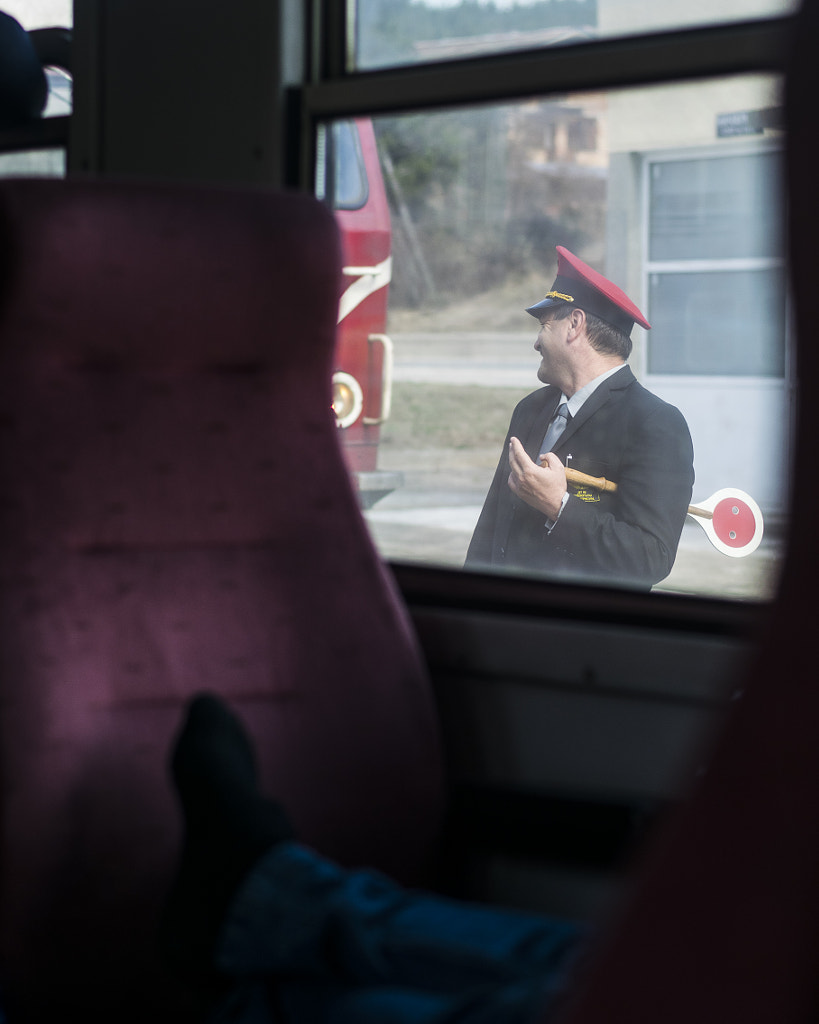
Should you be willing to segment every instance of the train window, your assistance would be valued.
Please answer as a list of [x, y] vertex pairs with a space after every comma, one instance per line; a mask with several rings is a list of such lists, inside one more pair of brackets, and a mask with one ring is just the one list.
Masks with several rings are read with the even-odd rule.
[[49, 148], [7, 153], [0, 153], [0, 177], [64, 177], [66, 172], [66, 153], [64, 148]]
[[350, 21], [354, 26], [354, 66], [364, 69], [457, 59], [483, 53], [507, 51], [546, 46], [568, 45], [589, 39], [627, 35], [776, 16], [796, 10], [798, 0], [725, 0], [649, 3], [642, 0], [488, 0], [349, 0]]
[[73, 25], [73, 0], [3, 0], [2, 10], [18, 21], [26, 30], [30, 30], [58, 26], [69, 27]]
[[355, 210], [365, 206], [368, 194], [368, 179], [358, 131], [354, 122], [344, 121], [333, 124], [329, 132], [323, 128], [319, 130], [317, 153], [316, 195], [323, 199], [330, 197], [335, 210]]
[[[73, 24], [73, 0], [3, 0], [2, 11], [17, 20], [28, 31], [59, 28], [71, 28]], [[73, 86], [72, 79], [65, 69], [56, 67], [46, 67], [46, 74], [48, 85], [48, 99], [43, 113], [43, 117], [53, 117], [71, 114]]]
[[[523, 397], [539, 388], [535, 321], [524, 310], [547, 292], [556, 274], [556, 245], [562, 245], [621, 286], [647, 315], [653, 329], [634, 328], [630, 369], [647, 388], [682, 412], [693, 438], [695, 484], [674, 566], [654, 589], [749, 600], [766, 599], [775, 588], [786, 505], [794, 371], [787, 357], [779, 154], [783, 134], [774, 115], [781, 86], [774, 75], [744, 75], [656, 87], [571, 94], [507, 104], [381, 116], [355, 123], [375, 138], [375, 158], [365, 156], [370, 188], [369, 219], [381, 192], [388, 198], [391, 263], [380, 249], [369, 268], [348, 252], [348, 261], [358, 265], [359, 313], [373, 316], [366, 329], [370, 363], [352, 373], [340, 348], [338, 374], [350, 372], [360, 383], [359, 417], [345, 420], [342, 438], [356, 478], [376, 481], [363, 504], [376, 544], [390, 560], [462, 566], [499, 459], [513, 409]], [[708, 500], [726, 489], [751, 498], [752, 506], [730, 506], [729, 537], [720, 538]], [[391, 389], [389, 417], [373, 415], [385, 388]], [[374, 461], [364, 473], [356, 462], [367, 445]], [[389, 355], [371, 339], [385, 332], [390, 342]], [[758, 546], [757, 513], [761, 510], [766, 529]], [[513, 572], [542, 571], [534, 564], [509, 566]], [[380, 325], [376, 304], [390, 298]], [[350, 220], [341, 232], [353, 245]], [[596, 502], [594, 488], [580, 498]]]
[[73, 104], [73, 82], [71, 76], [61, 69], [55, 68], [46, 68], [46, 74], [48, 85], [48, 100], [42, 116], [46, 117], [63, 116], [71, 113]]

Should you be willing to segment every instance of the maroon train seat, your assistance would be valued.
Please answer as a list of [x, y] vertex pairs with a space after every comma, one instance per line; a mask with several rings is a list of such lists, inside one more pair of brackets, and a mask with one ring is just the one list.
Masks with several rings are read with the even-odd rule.
[[283, 799], [303, 839], [346, 864], [371, 864], [407, 882], [421, 882], [439, 826], [443, 783], [437, 724], [425, 671], [401, 602], [366, 532], [339, 450], [330, 391], [340, 272], [339, 244], [332, 213], [308, 196], [116, 183], [21, 181], [0, 185], [0, 740], [2, 839], [0, 866], [0, 993], [20, 1019], [74, 1019], [111, 1021], [177, 1019], [153, 953], [157, 918], [176, 858], [181, 825], [166, 771], [167, 752], [187, 697], [204, 689], [222, 694], [242, 717], [258, 745], [265, 788]]

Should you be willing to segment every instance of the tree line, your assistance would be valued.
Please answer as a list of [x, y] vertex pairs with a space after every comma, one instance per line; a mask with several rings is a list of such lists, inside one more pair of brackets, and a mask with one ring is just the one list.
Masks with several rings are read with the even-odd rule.
[[501, 6], [492, 1], [464, 0], [453, 6], [434, 6], [419, 0], [358, 0], [357, 48], [359, 65], [365, 67], [411, 62], [421, 59], [415, 49], [415, 42], [499, 34], [511, 32], [532, 32], [552, 28], [579, 28], [597, 26], [597, 0], [545, 0]]

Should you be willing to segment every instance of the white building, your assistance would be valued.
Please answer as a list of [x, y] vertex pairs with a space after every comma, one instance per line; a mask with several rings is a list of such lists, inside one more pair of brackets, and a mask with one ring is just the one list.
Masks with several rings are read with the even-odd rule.
[[[635, 329], [634, 369], [648, 387], [682, 409], [691, 429], [695, 451], [695, 502], [723, 487], [739, 487], [754, 496], [770, 520], [785, 511], [796, 378], [789, 342], [782, 175], [781, 83], [772, 76], [750, 75], [610, 93], [608, 100], [609, 179], [606, 268], [641, 304], [653, 326], [651, 333]], [[685, 19], [690, 21], [692, 4], [671, 0], [655, 5], [622, 1], [600, 5], [601, 32], [616, 35], [618, 18], [633, 20], [636, 7], [659, 28], [674, 24], [674, 7], [685, 7]], [[770, 0], [756, 8], [745, 0], [719, 0], [720, 13], [730, 6], [746, 17], [770, 11]]]

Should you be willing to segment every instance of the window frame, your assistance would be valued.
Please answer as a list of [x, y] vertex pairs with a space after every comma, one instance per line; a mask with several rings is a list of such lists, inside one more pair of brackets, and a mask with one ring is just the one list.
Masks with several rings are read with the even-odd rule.
[[332, 0], [314, 0], [308, 67], [304, 83], [290, 90], [290, 109], [293, 114], [291, 140], [299, 149], [297, 186], [310, 189], [315, 155], [314, 135], [319, 121], [351, 117], [425, 110], [473, 104], [520, 100], [531, 96], [590, 91], [761, 71], [785, 72], [792, 15], [573, 44], [368, 71], [348, 71], [349, 6]]
[[[785, 74], [794, 14], [567, 44], [558, 47], [480, 55], [444, 62], [425, 63], [370, 70], [349, 70], [349, 9], [333, 0], [314, 0], [307, 73], [303, 85], [290, 92], [291, 143], [298, 148], [298, 178], [292, 182], [296, 187], [309, 188], [313, 179], [315, 136], [319, 123], [347, 117], [413, 113], [484, 104], [500, 104], [535, 97], [621, 89], [759, 73]], [[663, 615], [662, 608], [680, 603], [677, 595], [651, 593], [640, 606], [651, 619]], [[455, 586], [460, 572], [438, 566], [414, 566], [412, 573], [445, 575], [449, 586]], [[567, 585], [537, 582], [538, 590], [562, 600]], [[619, 591], [605, 598], [607, 607], [626, 599]], [[704, 607], [708, 599], [694, 595], [680, 599]], [[515, 576], [502, 585], [517, 589], [525, 582]], [[728, 599], [716, 602], [727, 611], [734, 608], [734, 602]], [[752, 613], [750, 604], [736, 609], [742, 617]], [[787, 386], [792, 387], [792, 366], [786, 365]], [[589, 601], [594, 589], [583, 587], [584, 601]], [[501, 587], [500, 578], [492, 577], [492, 586]], [[392, 568], [404, 570], [400, 562]]]

